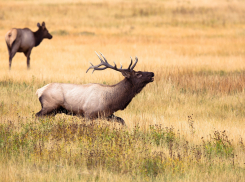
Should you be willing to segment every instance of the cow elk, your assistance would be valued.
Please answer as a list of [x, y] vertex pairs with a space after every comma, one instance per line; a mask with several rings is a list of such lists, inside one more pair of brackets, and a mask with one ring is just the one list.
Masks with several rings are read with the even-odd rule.
[[135, 96], [150, 82], [154, 82], [154, 72], [149, 72], [135, 71], [133, 70], [136, 65], [138, 61], [137, 56], [135, 62], [132, 67], [133, 62], [131, 57], [131, 63], [127, 69], [117, 68], [116, 64], [113, 66], [109, 64], [105, 57], [101, 54], [102, 58], [96, 53], [100, 59], [101, 63], [95, 66], [91, 63], [92, 66], [88, 67], [87, 73], [90, 69], [94, 69], [92, 73], [96, 70], [104, 70], [108, 68], [121, 72], [125, 78], [117, 84], [113, 85], [106, 85], [95, 83], [84, 84], [82, 85], [63, 83], [51, 83], [37, 90], [36, 94], [37, 94], [42, 107], [42, 108], [36, 115], [37, 117], [50, 115], [54, 115], [58, 113], [63, 113], [82, 116], [88, 119], [102, 118], [106, 118], [109, 120], [114, 120], [124, 125], [125, 125], [124, 119], [114, 116], [113, 113], [119, 110], [124, 110]]
[[33, 48], [33, 47], [37, 47], [42, 41], [44, 38], [51, 39], [52, 39], [52, 36], [48, 31], [45, 25], [45, 21], [44, 23], [43, 21], [42, 26], [38, 23], [37, 24], [38, 29], [36, 32], [32, 32], [29, 28], [20, 29], [14, 28], [10, 29], [5, 36], [5, 40], [7, 45], [9, 56], [9, 69], [11, 69], [11, 65], [13, 57], [15, 56], [16, 52], [23, 52], [25, 55], [27, 59], [27, 67], [29, 70], [30, 66], [30, 55]]

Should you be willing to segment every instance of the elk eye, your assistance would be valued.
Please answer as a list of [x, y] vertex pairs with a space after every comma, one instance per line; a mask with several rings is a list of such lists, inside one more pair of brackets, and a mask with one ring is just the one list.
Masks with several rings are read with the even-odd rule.
[[142, 76], [141, 74], [137, 73], [136, 72], [136, 77], [139, 78]]

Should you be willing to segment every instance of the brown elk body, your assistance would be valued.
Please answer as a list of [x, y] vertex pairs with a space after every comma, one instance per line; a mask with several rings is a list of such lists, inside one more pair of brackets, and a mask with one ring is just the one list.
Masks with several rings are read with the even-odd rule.
[[[108, 119], [114, 119], [124, 125], [124, 121], [120, 118], [113, 115], [113, 113], [119, 110], [124, 110], [135, 96], [137, 94], [150, 82], [154, 80], [154, 72], [148, 72], [134, 71], [133, 69], [138, 61], [137, 56], [135, 64], [131, 67], [132, 63], [132, 59], [128, 69], [117, 68], [116, 66], [111, 66], [107, 61], [101, 53], [105, 61], [104, 61], [99, 57], [101, 62], [99, 65], [95, 66], [92, 65], [87, 71], [90, 69], [99, 70], [103, 70], [107, 68], [110, 68], [121, 72], [125, 78], [117, 84], [113, 85], [105, 85], [94, 83], [80, 85], [63, 83], [52, 83], [45, 86], [37, 90], [36, 94], [37, 94], [42, 107], [42, 109], [35, 115], [37, 116], [54, 115], [58, 113], [63, 113], [75, 115], [79, 115], [89, 119], [92, 119], [100, 117], [104, 117]], [[102, 68], [99, 66], [104, 66]]]
[[38, 23], [37, 25], [39, 29], [35, 32], [32, 32], [29, 28], [19, 29], [14, 28], [8, 31], [6, 35], [5, 36], [5, 40], [7, 45], [9, 56], [9, 69], [11, 69], [12, 60], [16, 53], [17, 52], [23, 52], [25, 55], [27, 59], [27, 67], [30, 68], [30, 56], [32, 49], [40, 44], [44, 38], [52, 39], [52, 35], [50, 34], [45, 26], [45, 21], [44, 23], [43, 21], [42, 26]]

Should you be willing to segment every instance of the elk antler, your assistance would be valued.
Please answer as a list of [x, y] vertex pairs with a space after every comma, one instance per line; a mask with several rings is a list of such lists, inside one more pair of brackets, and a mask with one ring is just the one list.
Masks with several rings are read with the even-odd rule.
[[[138, 61], [138, 59], [136, 56], [135, 61], [135, 62], [133, 66], [131, 67], [133, 60], [132, 62], [132, 58], [131, 57], [131, 62], [128, 68], [126, 69], [122, 69], [122, 64], [120, 68], [117, 68], [117, 66], [115, 62], [114, 63], [115, 65], [114, 66], [110, 65], [102, 53], [100, 53], [103, 58], [103, 59], [99, 56], [97, 52], [95, 52], [99, 58], [101, 62], [100, 64], [94, 66], [91, 62], [89, 63], [93, 66], [91, 66], [87, 69], [86, 73], [91, 69], [93, 69], [92, 73], [96, 70], [104, 70], [108, 68], [110, 68], [117, 71], [122, 72], [131, 72], [134, 68], [136, 65]], [[101, 68], [100, 67], [100, 66], [105, 66]]]

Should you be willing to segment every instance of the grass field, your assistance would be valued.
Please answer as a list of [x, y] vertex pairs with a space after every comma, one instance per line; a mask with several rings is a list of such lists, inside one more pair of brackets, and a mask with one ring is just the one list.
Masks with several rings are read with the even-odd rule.
[[[245, 66], [245, 2], [241, 1], [210, 0], [194, 1], [147, 0], [143, 1], [109, 1], [70, 1], [66, 0], [44, 1], [21, 0], [11, 1], [0, 0], [0, 7], [0, 76], [0, 181], [197, 181], [245, 181]], [[126, 109], [114, 114], [125, 119], [128, 128], [123, 128], [115, 123], [99, 120], [87, 123], [81, 118], [58, 114], [55, 118], [35, 119], [34, 114], [40, 110], [41, 106], [35, 93], [37, 89], [51, 82], [63, 82], [80, 84], [91, 83], [115, 84], [124, 78], [120, 73], [110, 70], [85, 73], [91, 62], [98, 64], [99, 60], [94, 51], [102, 52], [109, 62], [122, 63], [126, 68], [130, 61], [130, 56], [140, 58], [135, 70], [155, 72], [155, 81], [149, 84], [132, 101]], [[37, 47], [33, 49], [31, 56], [31, 69], [27, 70], [25, 54], [17, 53], [12, 62], [12, 70], [8, 71], [8, 55], [4, 36], [10, 28], [22, 28], [27, 27], [34, 31], [38, 30], [36, 24], [46, 21], [46, 27], [53, 36], [53, 40], [45, 40]]]

